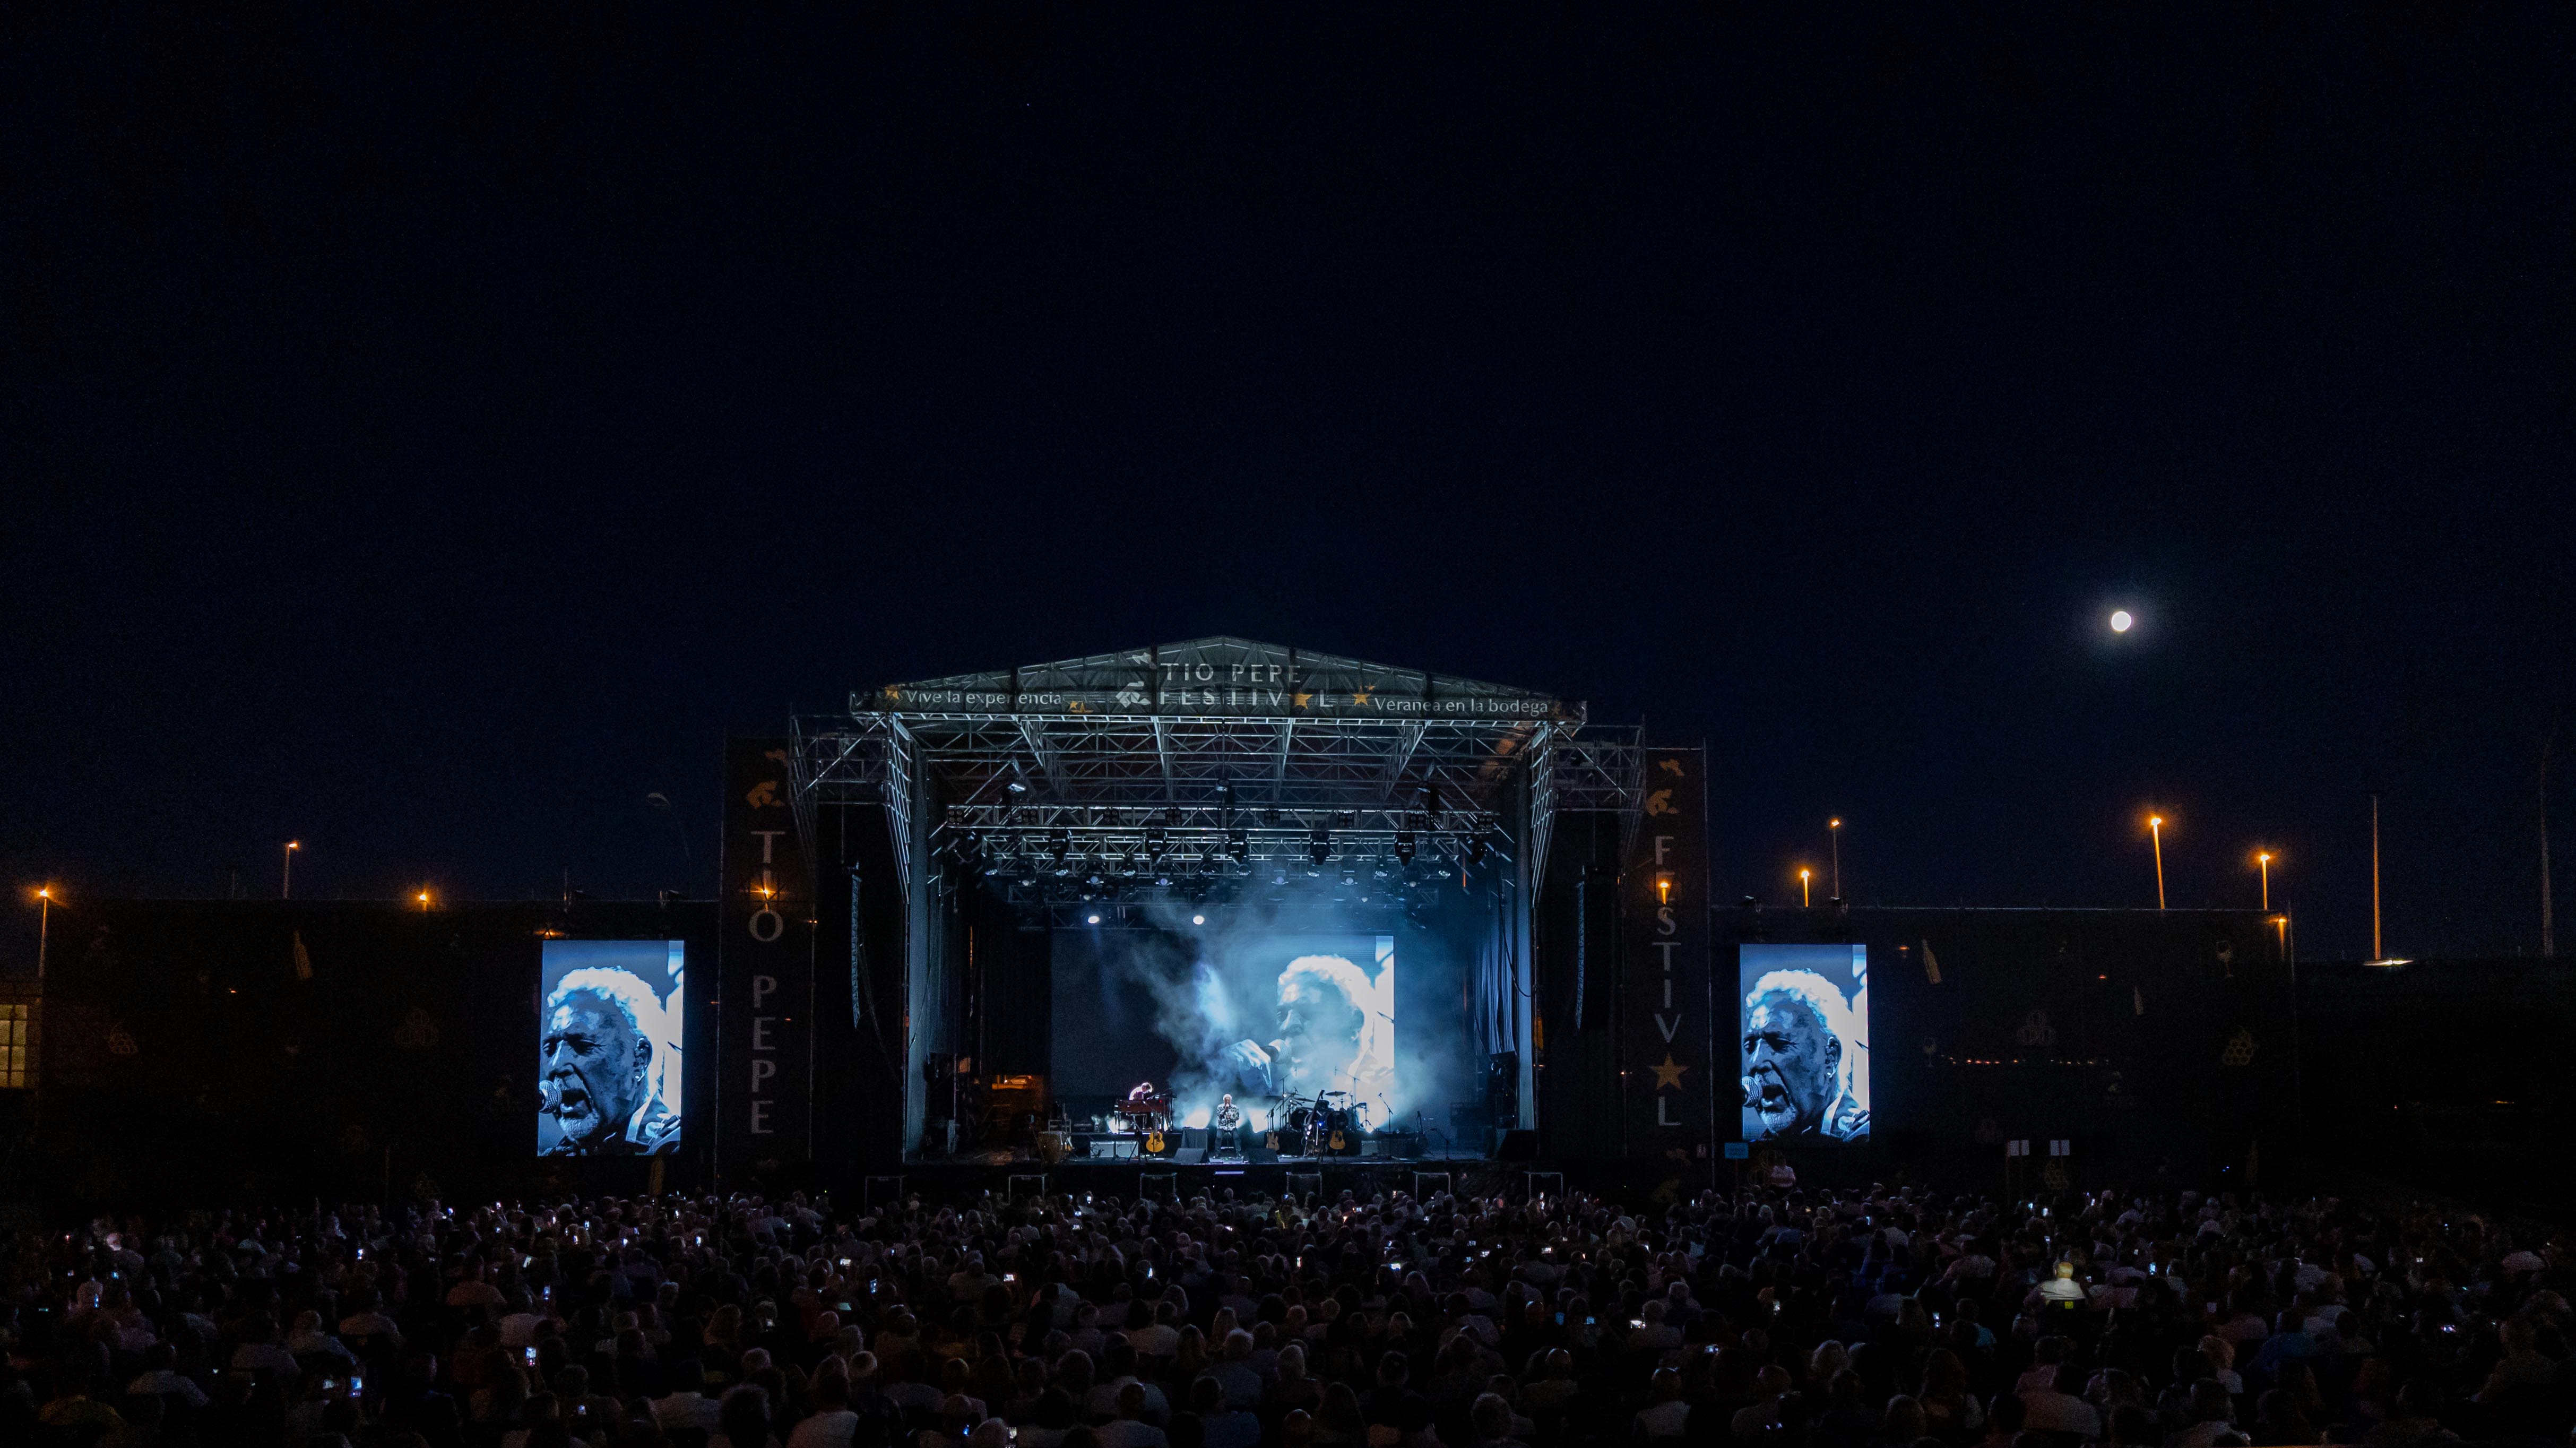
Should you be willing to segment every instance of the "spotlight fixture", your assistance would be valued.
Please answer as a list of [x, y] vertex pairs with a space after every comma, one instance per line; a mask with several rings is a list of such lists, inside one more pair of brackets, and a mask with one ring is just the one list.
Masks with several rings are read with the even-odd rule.
[[1095, 912], [1087, 915], [1087, 923], [1095, 926], [1101, 923], [1101, 915]]
[[1469, 839], [1467, 846], [1467, 858], [1471, 864], [1482, 864], [1488, 850], [1485, 841], [1480, 836]]
[[1271, 827], [1278, 827], [1282, 822], [1282, 813], [1275, 805], [1264, 809], [1261, 813], [1261, 821], [1264, 826]]
[[1408, 864], [1414, 859], [1416, 852], [1416, 838], [1411, 831], [1399, 831], [1394, 838], [1394, 849], [1396, 857], [1399, 861]]
[[1314, 865], [1321, 866], [1330, 858], [1332, 851], [1329, 833], [1323, 829], [1317, 828], [1310, 835], [1310, 855]]
[[1249, 849], [1248, 832], [1241, 829], [1229, 830], [1226, 837], [1224, 849], [1226, 854], [1238, 863], [1248, 859]]

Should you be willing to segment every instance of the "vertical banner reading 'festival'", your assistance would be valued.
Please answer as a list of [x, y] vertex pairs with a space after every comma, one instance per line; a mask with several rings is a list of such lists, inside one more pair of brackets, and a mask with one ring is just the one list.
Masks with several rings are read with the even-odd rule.
[[720, 1170], [729, 1175], [773, 1161], [802, 1160], [810, 1153], [814, 909], [809, 865], [793, 824], [788, 740], [732, 739], [727, 742], [719, 959], [721, 1040], [718, 1090]]
[[1708, 935], [1705, 755], [1700, 749], [1647, 749], [1646, 756], [1641, 827], [1622, 874], [1624, 982], [1621, 1067], [1629, 1153], [1704, 1163], [1713, 1153], [1714, 1030]]

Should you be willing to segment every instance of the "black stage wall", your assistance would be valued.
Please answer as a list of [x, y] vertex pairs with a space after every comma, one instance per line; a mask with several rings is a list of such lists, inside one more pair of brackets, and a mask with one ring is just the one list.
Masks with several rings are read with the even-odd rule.
[[[2501, 1163], [2529, 1150], [2574, 1099], [2548, 1042], [2576, 1012], [2576, 995], [2536, 962], [2389, 972], [2311, 967], [2307, 1079], [2295, 1060], [2291, 970], [2254, 912], [1724, 909], [1710, 911], [1717, 1144], [1734, 1138], [1734, 957], [1743, 944], [1861, 944], [1869, 950], [1873, 1133], [1866, 1147], [1803, 1146], [1790, 1154], [1803, 1178], [2001, 1180], [2005, 1139], [2071, 1140], [2071, 1180], [2232, 1180], [2285, 1165], [2303, 1103], [2318, 1141], [2366, 1168], [2395, 1145], [2450, 1146], [2472, 1119]], [[690, 960], [692, 1042], [712, 1042], [719, 910], [712, 902], [470, 904], [102, 901], [57, 909], [39, 1066], [42, 1093], [1, 1193], [83, 1202], [409, 1191], [426, 1180], [449, 1193], [641, 1187], [647, 1162], [541, 1160], [533, 1148], [537, 963], [546, 940], [683, 940]], [[814, 886], [813, 1162], [761, 1158], [722, 1175], [724, 1185], [760, 1186], [901, 1169], [903, 1005], [917, 994], [953, 1000], [938, 1035], [995, 1075], [1045, 1071], [1048, 938], [978, 889], [942, 901], [945, 979], [925, 991], [902, 959], [902, 911], [882, 830], [833, 841]], [[1665, 1088], [1624, 1097], [1620, 1070], [1643, 1036], [1662, 1065], [1659, 979], [1649, 1002], [1622, 1000], [1621, 929], [1653, 918], [1620, 897], [1616, 828], [1564, 832], [1541, 914], [1541, 1158], [1671, 1167], [1661, 1152], [1622, 1139]], [[1461, 1018], [1471, 1058], [1507, 1041], [1479, 1031], [1481, 960], [1405, 975], [1407, 1023]], [[685, 1146], [667, 1162], [672, 1186], [708, 1182], [713, 1089], [742, 1068], [692, 1044]], [[1431, 918], [1398, 927], [1401, 959], [1477, 949], [1494, 897], [1457, 889]], [[2481, 1041], [2475, 1061], [2442, 1065], [2414, 1051], [2424, 1034]], [[855, 962], [848, 949], [853, 859], [862, 927], [882, 932]], [[1687, 1172], [1727, 1173], [1690, 1152]]]
[[2420, 961], [2396, 969], [2351, 962], [2301, 964], [2302, 1099], [2316, 1150], [2361, 1173], [2563, 1222], [2576, 1201], [2576, 1172], [2561, 1149], [2576, 1103], [2576, 1076], [2565, 1044], [2576, 1035], [2576, 973], [2563, 958]]
[[[2034, 1158], [2017, 1166], [2036, 1185], [2051, 1164], [2075, 1183], [2152, 1180], [2160, 1172], [2193, 1182], [2244, 1183], [2269, 1155], [2277, 1169], [2297, 1150], [2300, 1085], [2293, 971], [2269, 917], [2255, 911], [2130, 911], [1727, 907], [1713, 912], [1714, 967], [1724, 1008], [1744, 945], [1866, 946], [1872, 1135], [1866, 1146], [1825, 1143], [1792, 1148], [1787, 1156], [1805, 1180], [1861, 1180], [2003, 1171], [2006, 1140], [2030, 1140]], [[2050, 1140], [2070, 1142], [2071, 1157], [2048, 1158]]]
[[379, 902], [83, 901], [54, 909], [33, 1131], [12, 1156], [2, 1193], [66, 1202], [167, 1204], [344, 1194], [368, 1198], [434, 1183], [449, 1195], [545, 1189], [636, 1190], [649, 1181], [647, 1160], [546, 1160], [535, 1156], [540, 953], [547, 940], [683, 940], [689, 961], [690, 1056], [683, 1146], [664, 1168], [673, 1185], [704, 1180], [716, 1072], [711, 1069], [716, 911], [709, 902], [534, 902], [440, 906]]

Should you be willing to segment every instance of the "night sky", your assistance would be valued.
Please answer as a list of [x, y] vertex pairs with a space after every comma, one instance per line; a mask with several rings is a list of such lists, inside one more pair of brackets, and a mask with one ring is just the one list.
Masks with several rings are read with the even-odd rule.
[[[720, 741], [884, 683], [1224, 633], [1551, 690], [1715, 755], [1720, 893], [1786, 900], [1842, 814], [1849, 894], [1861, 903], [2153, 905], [2145, 808], [2164, 807], [2173, 904], [2253, 904], [2252, 847], [2272, 843], [2310, 956], [2367, 951], [2369, 792], [2383, 795], [2390, 949], [2414, 955], [2537, 950], [2540, 742], [2576, 699], [2573, 11], [2566, 7], [2052, 7], [1687, 18], [1673, 10], [973, 6], [762, 24], [718, 8], [638, 5], [469, 25], [439, 8], [43, 7], [0, 24], [0, 282], [9, 304], [0, 408], [0, 876], [100, 895], [276, 892], [280, 841], [300, 838], [299, 896], [710, 890]], [[2563, 948], [2576, 955], [2576, 716], [2556, 786]]]

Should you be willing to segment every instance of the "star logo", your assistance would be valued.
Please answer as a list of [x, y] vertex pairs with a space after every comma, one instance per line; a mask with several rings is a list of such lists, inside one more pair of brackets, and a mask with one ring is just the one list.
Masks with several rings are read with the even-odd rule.
[[1691, 1067], [1676, 1063], [1669, 1050], [1662, 1063], [1649, 1068], [1658, 1079], [1657, 1089], [1679, 1089], [1681, 1075]]
[[1311, 693], [1297, 692], [1292, 694], [1293, 706], [1299, 709], [1303, 709], [1308, 707], [1313, 697]]

